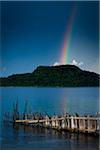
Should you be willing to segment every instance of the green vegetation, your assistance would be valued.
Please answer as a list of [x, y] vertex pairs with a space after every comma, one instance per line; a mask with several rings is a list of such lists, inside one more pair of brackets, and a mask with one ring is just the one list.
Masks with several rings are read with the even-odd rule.
[[0, 86], [42, 86], [54, 87], [58, 86], [59, 87], [72, 87], [89, 86], [99, 86], [99, 75], [95, 73], [87, 71], [84, 71], [77, 67], [73, 65], [62, 65], [60, 66], [40, 66], [35, 70], [31, 73], [21, 74], [17, 74], [9, 76], [6, 78], [0, 78]]

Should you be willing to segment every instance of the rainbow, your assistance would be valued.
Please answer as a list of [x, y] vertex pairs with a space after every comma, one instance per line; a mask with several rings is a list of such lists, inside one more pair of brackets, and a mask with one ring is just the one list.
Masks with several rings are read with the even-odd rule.
[[73, 27], [73, 22], [75, 17], [76, 11], [76, 6], [74, 5], [71, 11], [71, 13], [67, 22], [67, 26], [66, 31], [64, 35], [64, 38], [61, 46], [61, 50], [59, 51], [61, 51], [60, 58], [60, 64], [67, 64], [68, 62], [68, 53], [70, 46], [72, 33]]

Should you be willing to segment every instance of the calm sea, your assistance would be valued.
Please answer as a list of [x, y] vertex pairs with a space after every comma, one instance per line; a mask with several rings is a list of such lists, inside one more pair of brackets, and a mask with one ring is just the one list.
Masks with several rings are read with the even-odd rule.
[[56, 131], [52, 130], [37, 128], [17, 126], [13, 127], [12, 124], [2, 124], [2, 115], [5, 111], [6, 112], [12, 113], [13, 107], [13, 103], [16, 103], [17, 98], [18, 99], [18, 103], [19, 111], [21, 114], [24, 110], [25, 102], [27, 99], [28, 105], [28, 110], [30, 109], [30, 105], [33, 112], [37, 112], [46, 113], [46, 112], [51, 115], [56, 114], [61, 114], [67, 112], [71, 114], [78, 113], [81, 115], [88, 114], [95, 115], [99, 110], [99, 88], [94, 87], [88, 88], [87, 87], [81, 88], [44, 88], [22, 87], [10, 87], [5, 88], [3, 87], [0, 91], [1, 92], [0, 103], [0, 118], [1, 126], [0, 130], [0, 134], [1, 150], [23, 150], [21, 149], [28, 150], [60, 150], [98, 150], [99, 142], [98, 143], [98, 138], [87, 135], [81, 135], [65, 133], [62, 134]]

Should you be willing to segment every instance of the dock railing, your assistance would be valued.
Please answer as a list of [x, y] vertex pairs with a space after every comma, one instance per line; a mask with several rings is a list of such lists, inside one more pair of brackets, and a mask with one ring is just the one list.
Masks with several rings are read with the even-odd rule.
[[72, 115], [66, 114], [61, 116], [57, 116], [57, 115], [49, 117], [48, 115], [39, 117], [40, 116], [36, 116], [32, 114], [31, 115], [27, 114], [25, 114], [20, 116], [15, 119], [15, 117], [12, 118], [14, 118], [13, 123], [21, 124], [26, 125], [26, 124], [29, 125], [34, 125], [32, 126], [36, 125], [36, 124], [46, 128], [49, 128], [47, 127], [60, 130], [62, 130], [74, 132], [81, 132], [94, 133], [98, 134], [100, 130], [100, 120], [99, 116], [95, 115], [97, 116], [82, 116]]

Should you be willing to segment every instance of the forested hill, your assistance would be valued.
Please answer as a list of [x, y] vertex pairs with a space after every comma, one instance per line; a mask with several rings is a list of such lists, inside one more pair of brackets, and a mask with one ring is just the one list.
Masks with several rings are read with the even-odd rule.
[[40, 86], [45, 87], [43, 86], [50, 87], [57, 87], [55, 86], [62, 87], [72, 87], [89, 86], [99, 86], [99, 75], [95, 73], [87, 71], [84, 71], [77, 67], [78, 66], [70, 65], [62, 65], [60, 66], [40, 66], [35, 69], [32, 73], [19, 74], [15, 74], [7, 77], [8, 78], [0, 78], [0, 86]]

